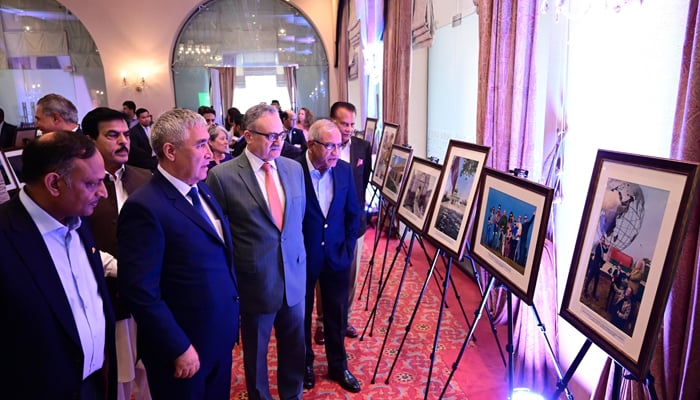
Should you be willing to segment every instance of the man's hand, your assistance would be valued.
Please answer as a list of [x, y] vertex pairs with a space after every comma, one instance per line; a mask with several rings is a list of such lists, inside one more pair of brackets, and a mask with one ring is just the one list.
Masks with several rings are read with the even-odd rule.
[[184, 379], [191, 378], [200, 369], [200, 364], [197, 351], [195, 349], [191, 344], [188, 349], [182, 354], [175, 359], [174, 364], [175, 367], [174, 372], [174, 377]]

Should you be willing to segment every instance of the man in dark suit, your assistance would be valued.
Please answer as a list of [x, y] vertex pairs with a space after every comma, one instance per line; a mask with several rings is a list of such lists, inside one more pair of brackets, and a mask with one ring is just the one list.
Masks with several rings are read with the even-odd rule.
[[280, 111], [280, 117], [282, 121], [284, 128], [287, 133], [286, 142], [299, 148], [303, 150], [307, 149], [306, 139], [302, 130], [295, 128], [297, 117], [293, 110], [288, 110], [286, 111]]
[[[336, 123], [341, 134], [342, 146], [340, 150], [340, 159], [349, 163], [352, 169], [355, 187], [360, 208], [360, 223], [354, 257], [351, 265], [350, 280], [350, 287], [348, 297], [348, 319], [352, 309], [352, 305], [356, 290], [357, 282], [357, 273], [359, 266], [367, 224], [364, 208], [365, 204], [365, 195], [371, 171], [371, 144], [364, 140], [354, 135], [355, 106], [347, 102], [335, 102], [331, 108], [331, 119]], [[322, 302], [317, 302], [317, 313], [319, 318], [317, 330], [313, 338], [319, 345], [324, 342], [324, 333], [322, 325], [323, 313]], [[355, 338], [359, 335], [355, 328], [347, 323], [346, 337]], [[322, 292], [317, 291], [317, 296]]]
[[73, 132], [82, 133], [81, 129], [78, 123], [78, 111], [74, 104], [69, 100], [58, 94], [52, 93], [44, 96], [38, 100], [35, 115], [35, 125], [37, 129], [44, 133], [60, 130], [73, 131]]
[[87, 225], [80, 218], [91, 214], [100, 200], [107, 196], [103, 183], [104, 163], [90, 138], [65, 131], [58, 131], [46, 134], [28, 144], [23, 153], [25, 187], [10, 201], [0, 206], [0, 304], [3, 311], [0, 315], [0, 341], [5, 344], [0, 365], [0, 381], [3, 399], [114, 399], [116, 395], [116, 379], [114, 337], [114, 318], [96, 245]]
[[149, 398], [145, 371], [142, 365], [137, 366], [136, 337], [136, 326], [134, 320], [120, 296], [117, 285], [118, 266], [117, 261], [117, 220], [119, 211], [129, 195], [149, 181], [152, 175], [149, 170], [126, 165], [130, 146], [128, 126], [123, 112], [104, 107], [99, 107], [85, 114], [81, 124], [84, 133], [92, 139], [104, 160], [106, 173], [104, 182], [108, 193], [108, 198], [99, 202], [94, 212], [88, 219], [100, 253], [112, 304], [116, 319], [116, 344], [117, 352], [118, 392], [120, 399], [131, 399], [132, 391], [139, 393], [139, 398]]
[[4, 110], [0, 107], [0, 148], [9, 148], [15, 146], [15, 141], [17, 133], [17, 126], [7, 123], [4, 119]]
[[207, 182], [231, 222], [231, 230], [235, 243], [234, 252], [235, 266], [241, 294], [241, 326], [246, 383], [249, 399], [271, 399], [268, 379], [267, 356], [268, 344], [273, 326], [277, 337], [278, 387], [280, 399], [301, 399], [304, 371], [304, 304], [306, 273], [306, 257], [302, 232], [302, 223], [306, 201], [302, 168], [297, 162], [280, 156], [285, 136], [276, 108], [266, 105], [255, 105], [247, 111], [244, 118], [244, 137], [248, 144], [242, 155], [210, 170]]
[[150, 142], [151, 134], [152, 117], [148, 110], [144, 108], [138, 108], [136, 114], [138, 123], [131, 128], [129, 132], [130, 140], [130, 149], [127, 164], [153, 171], [155, 171], [158, 162]]
[[309, 130], [308, 151], [298, 159], [304, 169], [307, 202], [303, 225], [304, 240], [307, 256], [307, 277], [306, 282], [305, 323], [306, 361], [304, 386], [309, 389], [315, 385], [313, 366], [314, 355], [311, 343], [311, 329], [315, 286], [318, 281], [321, 288], [324, 313], [325, 345], [328, 362], [328, 375], [346, 390], [357, 394], [361, 389], [360, 384], [348, 369], [344, 342], [347, 326], [349, 280], [351, 263], [353, 258], [359, 224], [359, 207], [350, 165], [339, 159], [341, 136], [337, 126], [329, 120], [322, 119], [313, 123]]
[[190, 110], [174, 109], [163, 114], [153, 126], [152, 143], [158, 157], [158, 169], [148, 183], [129, 196], [119, 214], [118, 230], [120, 291], [138, 325], [138, 348], [147, 372], [149, 385], [153, 399], [211, 399], [228, 400], [230, 395], [232, 350], [237, 339], [239, 311], [238, 289], [233, 269], [233, 248], [228, 222], [207, 186], [200, 181], [206, 177], [208, 164], [212, 156], [208, 143], [209, 136], [204, 118]]

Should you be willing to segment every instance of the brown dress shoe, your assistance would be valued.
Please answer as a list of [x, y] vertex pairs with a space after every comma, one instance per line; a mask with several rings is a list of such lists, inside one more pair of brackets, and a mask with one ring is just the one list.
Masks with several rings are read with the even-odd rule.
[[319, 345], [323, 345], [325, 342], [324, 332], [323, 327], [319, 326], [316, 329], [314, 336], [314, 342]]
[[350, 325], [348, 325], [346, 329], [346, 337], [351, 338], [357, 338], [358, 336], [358, 334], [355, 328]]

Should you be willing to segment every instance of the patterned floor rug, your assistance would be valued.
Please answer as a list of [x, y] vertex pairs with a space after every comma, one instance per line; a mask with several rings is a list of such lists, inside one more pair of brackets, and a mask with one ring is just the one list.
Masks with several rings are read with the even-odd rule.
[[[389, 275], [386, 288], [379, 300], [373, 331], [368, 327], [363, 337], [346, 340], [349, 368], [362, 384], [362, 391], [356, 395], [346, 392], [336, 383], [327, 378], [327, 365], [323, 346], [314, 344], [316, 386], [302, 395], [306, 399], [424, 399], [440, 310], [442, 288], [446, 270], [445, 263], [439, 261], [408, 332], [407, 326], [414, 312], [418, 298], [425, 281], [435, 251], [428, 246], [427, 254], [416, 244], [399, 296], [397, 308], [379, 364], [380, 352], [387, 333], [390, 317], [405, 264], [406, 246], [402, 250]], [[507, 398], [507, 371], [494, 336], [498, 335], [501, 345], [505, 345], [506, 327], [498, 327], [495, 335], [484, 313], [475, 330], [475, 340], [470, 342], [445, 392], [444, 399], [492, 400]], [[440, 328], [427, 398], [435, 399], [439, 397], [469, 330], [466, 319], [472, 323], [481, 298], [478, 287], [473, 280], [457, 267], [453, 267]], [[366, 288], [360, 301], [354, 300], [350, 323], [362, 334], [377, 298], [379, 276], [385, 252], [386, 241], [382, 237], [374, 254], [374, 264], [369, 303]], [[234, 348], [232, 390], [231, 399], [247, 399], [243, 370], [241, 346]], [[358, 289], [368, 279], [366, 275], [374, 248], [374, 230], [367, 230]], [[276, 355], [273, 338], [269, 351], [270, 381], [273, 396], [277, 396], [276, 381]], [[384, 275], [388, 274], [399, 240], [390, 240]], [[399, 355], [399, 349], [405, 336], [405, 340]], [[388, 375], [394, 362], [393, 372]]]

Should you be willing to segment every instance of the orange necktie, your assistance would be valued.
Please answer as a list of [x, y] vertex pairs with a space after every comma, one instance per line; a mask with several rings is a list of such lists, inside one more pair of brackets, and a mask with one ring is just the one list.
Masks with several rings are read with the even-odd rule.
[[277, 189], [274, 181], [272, 168], [269, 163], [266, 162], [262, 164], [262, 168], [265, 172], [265, 184], [268, 200], [270, 210], [274, 220], [279, 230], [281, 231], [283, 226], [283, 210]]

